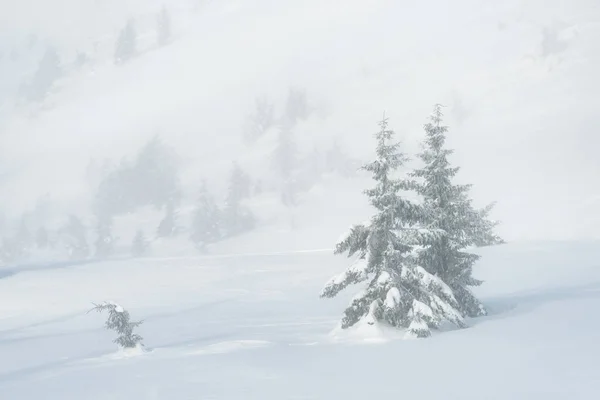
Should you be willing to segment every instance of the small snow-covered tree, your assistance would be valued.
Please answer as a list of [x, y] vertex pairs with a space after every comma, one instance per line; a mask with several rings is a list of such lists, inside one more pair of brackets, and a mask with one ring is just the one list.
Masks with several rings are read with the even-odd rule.
[[161, 47], [166, 44], [170, 41], [171, 37], [171, 19], [170, 14], [166, 6], [164, 4], [157, 18], [157, 25], [158, 43]]
[[204, 182], [201, 187], [200, 194], [196, 207], [194, 211], [191, 229], [191, 240], [200, 248], [204, 248], [207, 244], [215, 242], [222, 238], [221, 225], [221, 213], [214, 199], [208, 190], [206, 183]]
[[230, 177], [230, 182], [228, 196], [228, 200], [235, 202], [239, 202], [244, 199], [250, 196], [252, 183], [250, 177], [242, 169], [237, 162], [234, 162]]
[[131, 252], [134, 257], [141, 257], [147, 254], [150, 244], [146, 237], [141, 229], [136, 232], [136, 234], [132, 242]]
[[451, 288], [458, 303], [462, 315], [472, 317], [485, 315], [486, 311], [481, 302], [471, 293], [469, 286], [479, 286], [482, 282], [472, 277], [473, 266], [480, 256], [466, 250], [475, 245], [501, 244], [502, 240], [492, 231], [498, 223], [487, 218], [492, 205], [480, 210], [475, 209], [468, 195], [471, 186], [452, 183], [460, 168], [451, 166], [448, 158], [454, 151], [444, 147], [448, 128], [442, 124], [442, 115], [441, 105], [436, 105], [428, 123], [424, 127], [426, 134], [423, 149], [419, 156], [424, 165], [410, 174], [418, 180], [412, 185], [424, 200], [424, 205], [428, 211], [428, 225], [444, 231], [443, 235], [427, 238], [418, 254], [419, 263], [428, 271], [447, 283]]
[[180, 198], [180, 193], [178, 173], [179, 159], [173, 148], [163, 141], [160, 136], [156, 135], [147, 142], [138, 153], [131, 171], [134, 181], [131, 195], [134, 199], [137, 206], [151, 204], [157, 207], [161, 207], [173, 203], [177, 204]]
[[425, 337], [430, 335], [430, 328], [437, 328], [442, 321], [448, 321], [461, 328], [465, 325], [452, 292], [446, 283], [417, 264], [413, 255], [416, 244], [428, 237], [435, 237], [440, 232], [423, 228], [420, 224], [425, 218], [425, 209], [401, 196], [401, 190], [407, 187], [407, 180], [394, 178], [398, 168], [405, 163], [406, 157], [400, 150], [400, 144], [393, 142], [394, 132], [388, 128], [388, 121], [385, 117], [380, 123], [380, 131], [375, 135], [377, 142], [376, 159], [362, 168], [371, 173], [376, 183], [375, 187], [364, 191], [376, 212], [367, 223], [353, 226], [350, 231], [335, 247], [335, 254], [348, 253], [348, 257], [356, 256], [355, 262], [343, 273], [331, 279], [321, 293], [321, 297], [333, 297], [352, 284], [366, 283], [366, 287], [353, 298], [342, 319], [341, 327], [345, 329], [362, 320], [370, 325], [383, 320], [392, 326], [407, 328], [406, 337]]
[[95, 256], [99, 258], [105, 258], [109, 256], [113, 253], [114, 249], [115, 238], [112, 233], [112, 217], [108, 216], [99, 216], [98, 219], [96, 229]]
[[108, 311], [109, 315], [104, 327], [109, 330], [113, 330], [119, 335], [113, 342], [122, 348], [130, 348], [143, 347], [142, 338], [140, 335], [133, 332], [135, 328], [141, 325], [144, 321], [138, 321], [134, 322], [130, 321], [130, 316], [128, 311], [118, 304], [111, 302], [106, 302], [99, 304], [94, 304], [94, 308], [92, 310], [99, 312]]
[[165, 208], [165, 215], [159, 224], [157, 231], [157, 237], [170, 237], [174, 236], [177, 232], [177, 213], [175, 209], [173, 202], [169, 202]]
[[172, 148], [163, 142], [159, 136], [155, 136], [142, 147], [133, 161], [124, 160], [115, 168], [111, 171], [101, 173], [101, 178], [95, 198], [95, 208], [97, 213], [116, 215], [133, 211], [137, 208], [149, 205], [161, 208], [170, 203], [177, 203], [180, 198], [180, 193], [178, 173], [178, 158]]
[[122, 64], [134, 57], [137, 51], [137, 36], [134, 19], [129, 19], [126, 24], [124, 28], [122, 29], [116, 42], [114, 58], [116, 64]]
[[274, 107], [268, 100], [266, 97], [262, 97], [255, 100], [255, 111], [247, 120], [244, 129], [244, 141], [249, 144], [254, 142], [262, 136], [263, 136], [266, 131], [275, 125]]

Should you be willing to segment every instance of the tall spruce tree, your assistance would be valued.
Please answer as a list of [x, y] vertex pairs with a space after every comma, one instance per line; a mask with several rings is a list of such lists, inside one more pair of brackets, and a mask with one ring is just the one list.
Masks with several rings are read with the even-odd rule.
[[129, 19], [126, 24], [124, 28], [122, 29], [116, 42], [114, 58], [116, 64], [122, 64], [126, 62], [130, 59], [136, 54], [137, 50], [137, 35], [135, 27], [135, 23], [133, 19]]
[[175, 208], [175, 204], [173, 202], [169, 202], [165, 208], [165, 215], [162, 220], [161, 220], [157, 229], [157, 237], [172, 237], [176, 235], [178, 230], [177, 224], [178, 214]]
[[427, 238], [418, 254], [418, 262], [430, 273], [435, 275], [450, 286], [459, 305], [459, 310], [463, 316], [473, 317], [486, 315], [486, 310], [480, 301], [472, 294], [469, 287], [479, 285], [483, 282], [472, 277], [473, 266], [480, 256], [467, 251], [468, 247], [501, 243], [502, 241], [492, 230], [498, 223], [487, 219], [493, 205], [480, 210], [475, 209], [468, 194], [471, 186], [452, 183], [460, 168], [451, 166], [448, 158], [454, 151], [444, 148], [448, 126], [442, 125], [443, 116], [441, 106], [436, 105], [428, 123], [424, 127], [426, 134], [423, 150], [419, 155], [425, 166], [416, 170], [410, 174], [418, 180], [411, 186], [423, 197], [427, 213], [429, 226], [444, 231], [444, 235]]
[[335, 247], [335, 254], [348, 253], [348, 257], [356, 255], [356, 260], [345, 272], [331, 279], [321, 293], [321, 297], [333, 297], [350, 285], [367, 282], [366, 288], [353, 298], [342, 319], [341, 328], [348, 328], [362, 320], [369, 324], [383, 321], [395, 327], [407, 328], [406, 337], [426, 337], [430, 335], [430, 328], [436, 328], [444, 319], [460, 327], [465, 325], [452, 291], [443, 281], [417, 264], [413, 256], [415, 245], [429, 238], [439, 235], [438, 231], [423, 228], [419, 223], [426, 219], [425, 210], [420, 206], [404, 198], [399, 192], [407, 186], [407, 180], [394, 178], [394, 174], [406, 161], [405, 155], [401, 152], [399, 143], [393, 142], [394, 132], [388, 128], [388, 121], [385, 117], [380, 123], [380, 130], [375, 136], [377, 141], [376, 160], [362, 167], [371, 174], [376, 182], [375, 187], [364, 191], [376, 211], [367, 223], [353, 226], [350, 231]]
[[228, 196], [230, 201], [238, 203], [245, 198], [249, 197], [251, 193], [251, 180], [249, 176], [242, 169], [237, 162], [234, 162], [230, 177], [230, 183]]

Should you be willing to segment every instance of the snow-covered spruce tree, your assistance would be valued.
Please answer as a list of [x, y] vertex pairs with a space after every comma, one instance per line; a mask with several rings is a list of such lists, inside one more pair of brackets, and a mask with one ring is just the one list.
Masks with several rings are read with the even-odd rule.
[[157, 28], [158, 42], [159, 46], [166, 45], [170, 41], [171, 37], [171, 19], [170, 14], [166, 6], [164, 4], [157, 18]]
[[178, 158], [173, 149], [169, 146], [158, 136], [155, 136], [142, 147], [133, 161], [124, 160], [116, 167], [100, 173], [100, 181], [95, 198], [95, 209], [97, 213], [117, 215], [134, 211], [138, 208], [148, 205], [152, 205], [159, 209], [171, 202], [177, 203], [180, 198], [180, 191], [178, 173]]
[[234, 162], [230, 177], [229, 195], [231, 200], [238, 202], [250, 196], [252, 183], [250, 177], [242, 169], [237, 162]]
[[138, 153], [131, 171], [133, 182], [129, 181], [122, 182], [125, 184], [130, 184], [132, 190], [130, 194], [138, 207], [144, 205], [151, 204], [158, 208], [162, 207], [171, 203], [178, 204], [181, 197], [179, 179], [178, 175], [179, 171], [179, 158], [173, 148], [164, 141], [160, 136], [156, 135], [145, 144]]
[[136, 54], [137, 50], [137, 35], [135, 27], [135, 23], [133, 19], [129, 19], [125, 27], [121, 31], [117, 40], [115, 48], [114, 60], [116, 64], [122, 64], [126, 62], [130, 59]]
[[494, 232], [494, 229], [499, 225], [499, 221], [493, 220], [489, 218], [489, 215], [496, 203], [491, 203], [481, 209], [477, 210], [477, 213], [479, 217], [477, 220], [478, 224], [473, 226], [472, 230], [474, 233], [474, 245], [478, 247], [482, 247], [501, 244], [505, 243], [504, 239]]
[[253, 114], [247, 118], [244, 128], [244, 140], [246, 144], [252, 144], [263, 135], [269, 129], [275, 125], [274, 109], [273, 104], [265, 97], [255, 99], [255, 110]]
[[402, 197], [400, 191], [408, 183], [402, 179], [396, 179], [392, 176], [407, 159], [399, 149], [399, 144], [392, 142], [395, 133], [388, 128], [388, 122], [385, 117], [380, 123], [380, 130], [375, 136], [377, 141], [376, 160], [362, 167], [369, 171], [376, 182], [375, 188], [364, 191], [376, 211], [367, 223], [353, 226], [350, 231], [335, 247], [335, 254], [348, 253], [348, 257], [357, 256], [355, 262], [343, 273], [331, 279], [321, 293], [321, 297], [333, 297], [351, 284], [366, 283], [366, 287], [353, 298], [341, 321], [341, 327], [345, 329], [362, 320], [369, 324], [384, 321], [392, 326], [406, 328], [406, 337], [426, 337], [430, 335], [430, 328], [437, 328], [442, 321], [449, 321], [459, 327], [465, 326], [456, 301], [450, 288], [439, 278], [431, 274], [417, 264], [413, 256], [414, 244], [440, 234], [437, 230], [424, 229], [419, 223], [425, 219], [424, 208]]
[[426, 134], [423, 150], [419, 155], [425, 166], [416, 170], [410, 174], [417, 180], [411, 186], [423, 197], [425, 206], [428, 211], [428, 225], [444, 231], [444, 235], [427, 238], [418, 254], [419, 264], [450, 286], [459, 305], [459, 310], [463, 316], [475, 317], [485, 315], [486, 311], [483, 305], [470, 291], [469, 286], [476, 286], [483, 283], [472, 277], [472, 269], [479, 256], [467, 251], [470, 246], [496, 244], [503, 241], [492, 232], [497, 222], [486, 219], [493, 205], [480, 210], [475, 209], [468, 195], [471, 185], [460, 185], [452, 182], [459, 169], [450, 165], [448, 158], [454, 151], [445, 148], [446, 135], [448, 128], [442, 124], [442, 111], [440, 105], [436, 105], [428, 123], [424, 127]]
[[177, 231], [177, 213], [173, 202], [169, 202], [165, 208], [165, 215], [159, 224], [157, 231], [157, 237], [172, 237], [176, 235]]
[[140, 335], [133, 332], [135, 328], [141, 325], [144, 321], [138, 321], [134, 322], [130, 321], [130, 313], [118, 304], [111, 302], [105, 302], [100, 304], [94, 304], [94, 308], [91, 310], [96, 310], [98, 312], [108, 311], [109, 315], [105, 325], [106, 329], [115, 331], [119, 336], [113, 341], [122, 348], [130, 348], [143, 347], [142, 338]]
[[136, 234], [132, 242], [131, 252], [133, 257], [141, 257], [147, 254], [150, 244], [146, 237], [141, 229], [136, 232]]
[[221, 227], [221, 211], [218, 207], [214, 199], [208, 190], [206, 183], [204, 181], [200, 191], [200, 195], [194, 213], [192, 222], [190, 239], [194, 242], [197, 247], [202, 249], [208, 244], [215, 242], [222, 238]]

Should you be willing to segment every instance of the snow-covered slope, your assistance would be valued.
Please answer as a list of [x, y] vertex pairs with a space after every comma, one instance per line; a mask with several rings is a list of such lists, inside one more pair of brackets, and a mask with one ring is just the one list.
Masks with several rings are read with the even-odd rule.
[[[3, 398], [25, 400], [66, 399], [359, 399], [386, 396], [418, 397], [422, 399], [590, 399], [600, 393], [599, 347], [597, 343], [598, 322], [594, 316], [600, 304], [600, 245], [596, 242], [541, 242], [504, 245], [486, 249], [475, 274], [487, 281], [478, 291], [492, 311], [491, 316], [471, 321], [469, 329], [439, 333], [428, 340], [400, 341], [392, 333], [356, 329], [344, 334], [334, 329], [348, 298], [322, 300], [317, 297], [323, 283], [346, 265], [347, 259], [319, 250], [300, 253], [130, 260], [23, 271], [16, 270], [0, 279], [0, 390]], [[103, 330], [104, 316], [94, 313], [86, 314], [91, 301], [115, 300], [127, 307], [133, 318], [145, 319], [140, 331], [150, 351], [142, 355], [117, 353], [111, 332]]]
[[[160, 132], [186, 160], [186, 181], [194, 183], [205, 177], [218, 182], [234, 160], [256, 171], [269, 170], [263, 162], [272, 144], [245, 149], [240, 140], [242, 125], [257, 96], [267, 95], [280, 110], [289, 86], [305, 88], [316, 114], [294, 132], [303, 151], [328, 142], [336, 135], [350, 154], [364, 159], [372, 154], [371, 134], [384, 109], [411, 153], [422, 136], [421, 127], [434, 103], [445, 103], [456, 163], [464, 168], [460, 179], [474, 184], [477, 203], [498, 200], [497, 217], [503, 221], [502, 233], [507, 239], [538, 238], [579, 238], [598, 234], [597, 223], [581, 225], [590, 198], [598, 197], [598, 186], [592, 184], [599, 166], [593, 149], [598, 145], [595, 98], [600, 82], [596, 74], [600, 60], [597, 52], [600, 12], [596, 1], [565, 2], [557, 0], [482, 2], [472, 0], [407, 2], [388, 1], [346, 1], [341, 8], [338, 0], [282, 1], [205, 1], [206, 5], [191, 13], [193, 0], [171, 2], [175, 41], [161, 50], [152, 47], [154, 17], [160, 3], [135, 0], [105, 2], [61, 0], [67, 12], [47, 6], [35, 14], [38, 20], [48, 15], [41, 29], [70, 55], [80, 47], [70, 40], [101, 40], [103, 48], [92, 67], [66, 76], [38, 113], [16, 111], [4, 116], [0, 124], [0, 155], [4, 196], [0, 203], [5, 213], [15, 214], [31, 208], [39, 195], [49, 193], [68, 209], [85, 210], [89, 205], [89, 189], [84, 183], [83, 171], [91, 157], [119, 159], [136, 151], [143, 139]], [[128, 15], [144, 23], [141, 55], [120, 68], [112, 63], [113, 44]], [[15, 16], [2, 25], [8, 29], [26, 17], [30, 0], [4, 13]]]

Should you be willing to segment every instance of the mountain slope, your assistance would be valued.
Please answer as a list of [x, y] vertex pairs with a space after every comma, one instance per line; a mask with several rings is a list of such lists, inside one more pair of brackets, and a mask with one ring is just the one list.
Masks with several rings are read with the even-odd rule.
[[[411, 153], [415, 152], [422, 137], [421, 127], [434, 103], [446, 104], [451, 146], [457, 149], [454, 162], [463, 167], [461, 179], [474, 184], [478, 203], [498, 200], [497, 217], [503, 221], [502, 234], [508, 239], [572, 239], [596, 235], [597, 227], [577, 223], [588, 210], [584, 205], [599, 192], [591, 182], [599, 165], [592, 150], [597, 141], [594, 97], [600, 83], [595, 73], [600, 61], [597, 51], [600, 10], [595, 2], [532, 1], [525, 4], [517, 0], [490, 5], [468, 0], [448, 4], [438, 1], [404, 3], [382, 0], [373, 2], [349, 1], [342, 8], [335, 0], [277, 2], [266, 0], [254, 2], [211, 2], [198, 13], [185, 13], [183, 5], [174, 6], [176, 41], [161, 50], [144, 43], [143, 54], [122, 67], [113, 66], [111, 45], [128, 12], [135, 15], [136, 1], [119, 10], [114, 27], [106, 22], [107, 49], [93, 67], [65, 78], [37, 114], [15, 112], [1, 125], [0, 158], [4, 167], [2, 190], [12, 195], [2, 198], [2, 208], [11, 215], [32, 207], [39, 195], [49, 193], [68, 208], [87, 209], [90, 195], [82, 173], [91, 157], [119, 159], [135, 152], [145, 139], [160, 132], [186, 160], [186, 182], [198, 182], [203, 176], [219, 181], [235, 159], [261, 172], [269, 167], [263, 161], [270, 150], [270, 142], [247, 148], [241, 142], [243, 124], [258, 96], [267, 95], [280, 113], [289, 87], [305, 88], [315, 115], [294, 131], [303, 152], [328, 143], [336, 136], [352, 156], [365, 159], [371, 156], [373, 126], [385, 110]], [[138, 10], [147, 20], [154, 5], [149, 3]]]

